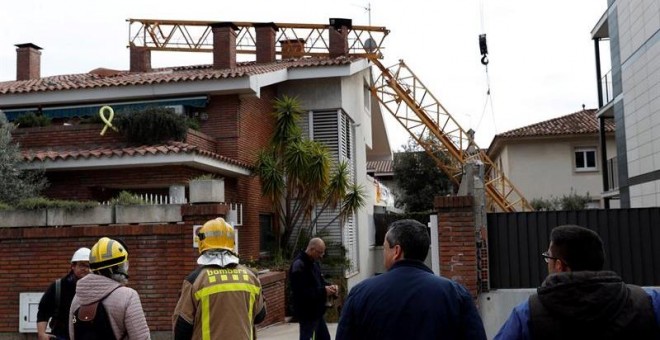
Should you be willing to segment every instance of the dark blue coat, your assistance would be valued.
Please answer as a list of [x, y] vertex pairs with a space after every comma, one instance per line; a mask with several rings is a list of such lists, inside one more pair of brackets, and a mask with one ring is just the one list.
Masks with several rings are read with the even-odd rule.
[[355, 286], [349, 294], [342, 310], [336, 339], [379, 339], [486, 339], [484, 328], [471, 296], [467, 290], [453, 281], [437, 276], [420, 261], [400, 260], [393, 265], [388, 272], [366, 280]]
[[294, 260], [290, 268], [289, 275], [293, 301], [294, 315], [300, 320], [306, 320], [310, 321], [319, 319], [324, 315], [326, 308], [325, 304], [326, 300], [326, 293], [325, 286], [330, 284], [322, 277], [319, 263], [315, 261], [302, 250]]

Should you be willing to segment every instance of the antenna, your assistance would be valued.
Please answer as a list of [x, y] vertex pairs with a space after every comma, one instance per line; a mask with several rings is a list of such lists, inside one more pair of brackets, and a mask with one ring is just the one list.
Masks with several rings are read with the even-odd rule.
[[353, 6], [359, 7], [368, 12], [368, 25], [371, 26], [371, 4], [369, 1], [366, 6], [366, 7], [363, 5], [359, 5], [353, 4]]

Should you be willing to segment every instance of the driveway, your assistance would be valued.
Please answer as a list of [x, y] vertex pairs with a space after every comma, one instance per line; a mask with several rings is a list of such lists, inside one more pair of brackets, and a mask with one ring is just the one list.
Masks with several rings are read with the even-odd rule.
[[[266, 327], [257, 331], [257, 339], [262, 340], [293, 340], [298, 339], [299, 335], [297, 323], [281, 323]], [[329, 323], [328, 328], [331, 336], [331, 340], [335, 338], [337, 326], [337, 323]]]

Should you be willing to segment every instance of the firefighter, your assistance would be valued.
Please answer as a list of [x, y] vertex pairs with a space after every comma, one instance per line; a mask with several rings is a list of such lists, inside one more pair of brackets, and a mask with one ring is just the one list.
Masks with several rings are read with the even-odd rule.
[[223, 339], [250, 340], [255, 338], [254, 325], [264, 320], [266, 313], [265, 304], [259, 279], [251, 270], [240, 264], [235, 248], [235, 232], [233, 227], [222, 218], [207, 221], [198, 232], [200, 257], [196, 260], [200, 266], [183, 281], [180, 297], [175, 309], [172, 321], [174, 339]]

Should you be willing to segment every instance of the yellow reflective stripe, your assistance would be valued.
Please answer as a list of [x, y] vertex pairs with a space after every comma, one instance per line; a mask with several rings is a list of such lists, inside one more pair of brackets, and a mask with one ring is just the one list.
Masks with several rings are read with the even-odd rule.
[[210, 326], [210, 322], [209, 318], [210, 314], [209, 309], [210, 308], [209, 297], [208, 295], [201, 297], [202, 313], [202, 336], [203, 340], [211, 340]]
[[[246, 283], [223, 283], [201, 289], [195, 293], [195, 297], [197, 300], [201, 300], [202, 308], [202, 332], [203, 340], [210, 340], [210, 325], [209, 296], [223, 292], [235, 292], [239, 291], [248, 292], [250, 295], [249, 311], [248, 312], [249, 323], [252, 324], [254, 302], [257, 294], [261, 293], [261, 288], [255, 285]], [[250, 338], [254, 339], [253, 328], [252, 326]]]

